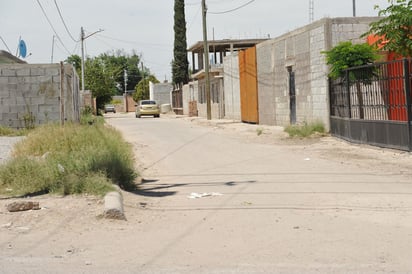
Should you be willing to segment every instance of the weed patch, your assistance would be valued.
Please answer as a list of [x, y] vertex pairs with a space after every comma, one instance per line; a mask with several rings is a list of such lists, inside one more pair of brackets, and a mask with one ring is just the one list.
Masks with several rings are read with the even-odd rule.
[[312, 136], [314, 134], [325, 134], [325, 128], [322, 122], [317, 122], [309, 124], [305, 123], [300, 125], [292, 125], [288, 126], [283, 130], [288, 133], [290, 137], [301, 137], [303, 138]]
[[63, 126], [50, 124], [38, 127], [31, 131], [24, 140], [16, 145], [13, 152], [14, 158], [0, 167], [0, 193], [12, 195], [25, 195], [38, 192], [51, 192], [61, 194], [77, 194], [84, 193], [102, 195], [114, 189], [113, 183], [126, 190], [135, 190], [134, 180], [137, 175], [134, 169], [132, 150], [128, 144], [124, 142], [121, 136], [116, 130], [101, 123], [95, 123], [91, 125], [78, 125], [69, 123]]

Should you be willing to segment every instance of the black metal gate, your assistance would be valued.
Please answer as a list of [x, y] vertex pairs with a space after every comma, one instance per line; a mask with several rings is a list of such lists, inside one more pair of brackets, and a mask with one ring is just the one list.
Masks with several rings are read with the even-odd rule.
[[411, 103], [412, 69], [412, 59], [406, 59], [347, 69], [344, 77], [330, 81], [330, 112], [331, 132], [334, 136], [342, 138], [352, 142], [363, 143], [384, 147], [412, 151], [412, 107]]

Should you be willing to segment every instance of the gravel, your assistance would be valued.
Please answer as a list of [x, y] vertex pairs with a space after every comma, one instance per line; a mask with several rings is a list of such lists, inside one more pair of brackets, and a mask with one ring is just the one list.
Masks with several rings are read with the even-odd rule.
[[25, 137], [0, 137], [0, 164], [4, 163], [9, 157], [10, 159], [12, 149], [13, 149], [14, 144], [15, 144], [23, 139]]

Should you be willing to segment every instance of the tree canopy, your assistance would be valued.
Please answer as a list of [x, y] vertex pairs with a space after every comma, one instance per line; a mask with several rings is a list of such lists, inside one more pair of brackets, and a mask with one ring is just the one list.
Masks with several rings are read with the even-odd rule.
[[149, 90], [149, 82], [155, 83], [159, 83], [159, 81], [155, 76], [151, 75], [149, 75], [146, 79], [146, 77], [139, 82], [136, 86], [136, 89], [134, 95], [133, 93], [133, 98], [135, 102], [137, 102], [141, 100], [149, 99], [150, 95]]
[[186, 28], [185, 11], [185, 7], [184, 0], [175, 0], [174, 7], [174, 58], [172, 62], [172, 76], [174, 84], [185, 84], [189, 81], [188, 68], [187, 49]]
[[333, 79], [339, 78], [344, 75], [344, 71], [349, 68], [352, 67], [364, 65], [372, 63], [379, 57], [373, 47], [365, 43], [361, 44], [353, 44], [349, 41], [340, 43], [329, 51], [325, 51], [327, 64], [331, 66], [329, 76]]
[[[143, 70], [146, 76], [150, 76], [150, 70], [142, 65], [139, 55], [134, 52], [130, 55], [120, 50], [120, 51], [105, 53], [93, 58], [87, 58], [85, 61], [85, 88], [92, 91], [92, 96], [96, 98], [97, 108], [102, 108], [106, 103], [110, 102], [113, 95], [119, 94], [123, 94], [125, 89], [125, 84], [124, 71], [127, 70], [127, 90], [135, 90], [137, 85], [143, 78]], [[81, 75], [81, 58], [77, 55], [73, 55], [68, 57], [65, 62], [73, 64], [77, 71], [78, 75]]]
[[[372, 34], [378, 37], [376, 44], [381, 46], [384, 49], [405, 57], [412, 57], [412, 0], [387, 0], [391, 4], [385, 9], [380, 9], [378, 15], [384, 18], [370, 24], [370, 30], [362, 36], [366, 36]], [[379, 9], [378, 5], [376, 8]]]

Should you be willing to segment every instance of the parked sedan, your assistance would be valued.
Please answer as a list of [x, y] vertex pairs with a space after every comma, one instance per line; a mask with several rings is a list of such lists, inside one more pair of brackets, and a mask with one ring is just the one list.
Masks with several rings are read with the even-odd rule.
[[138, 105], [137, 105], [135, 114], [136, 118], [140, 118], [142, 116], [149, 116], [160, 117], [160, 110], [159, 106], [155, 100], [141, 100]]
[[110, 112], [116, 113], [115, 106], [111, 104], [107, 104], [106, 106], [105, 104], [104, 111], [105, 113]]

